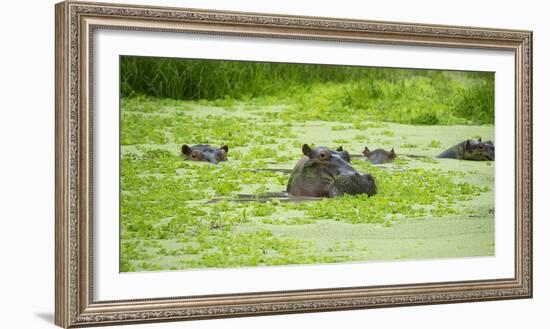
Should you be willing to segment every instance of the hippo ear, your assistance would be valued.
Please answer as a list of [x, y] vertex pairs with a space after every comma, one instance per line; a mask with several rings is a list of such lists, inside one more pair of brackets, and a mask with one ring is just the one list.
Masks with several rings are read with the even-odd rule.
[[310, 157], [312, 151], [309, 145], [307, 144], [303, 144], [302, 149], [303, 154], [309, 157]]
[[481, 137], [478, 137], [478, 142], [482, 142], [482, 141]]
[[389, 158], [391, 159], [395, 159], [397, 156], [395, 152], [393, 146], [389, 153]]
[[228, 154], [228, 146], [226, 145], [224, 145], [220, 147], [220, 150], [224, 150], [226, 154], [227, 152]]
[[340, 146], [335, 150], [339, 152], [345, 151], [344, 150], [342, 146], [341, 146]]
[[191, 153], [191, 149], [187, 144], [183, 144], [181, 149], [182, 153], [182, 154], [187, 155], [189, 155]]
[[363, 152], [362, 152], [366, 157], [370, 157], [371, 152], [370, 151], [366, 145]]

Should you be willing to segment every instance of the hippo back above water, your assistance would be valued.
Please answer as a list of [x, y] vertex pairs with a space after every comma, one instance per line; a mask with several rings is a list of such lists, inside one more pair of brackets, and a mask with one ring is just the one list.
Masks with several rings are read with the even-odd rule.
[[482, 141], [481, 138], [476, 141], [474, 140], [467, 140], [457, 144], [448, 149], [440, 154], [437, 158], [448, 158], [465, 160], [482, 161], [494, 161], [495, 157], [495, 149], [494, 145], [492, 141]]
[[228, 146], [224, 145], [219, 148], [213, 147], [207, 144], [199, 144], [192, 146], [188, 146], [187, 144], [183, 144], [181, 150], [183, 155], [186, 159], [194, 161], [202, 161], [209, 162], [215, 164], [227, 160]]
[[338, 151], [334, 151], [324, 147], [318, 147], [311, 149], [307, 144], [303, 144], [302, 149], [304, 156], [296, 165], [288, 182], [287, 188], [287, 192], [294, 196], [327, 197], [331, 197], [340, 196], [346, 194], [363, 194], [372, 195], [376, 193], [376, 187], [374, 177], [369, 174], [363, 174], [354, 169], [349, 163], [349, 155], [345, 150]]

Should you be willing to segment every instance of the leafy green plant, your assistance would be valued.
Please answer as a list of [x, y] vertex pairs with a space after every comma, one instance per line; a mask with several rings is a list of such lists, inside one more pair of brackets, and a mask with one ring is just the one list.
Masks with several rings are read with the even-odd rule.
[[[444, 72], [446, 71], [300, 64], [267, 63], [186, 59], [154, 58], [123, 56], [121, 60], [121, 93], [125, 98], [145, 95], [164, 99], [198, 101], [202, 104], [224, 107], [227, 111], [236, 111], [237, 101], [254, 102], [258, 104], [287, 103], [298, 107], [300, 115], [296, 117], [287, 112], [271, 112], [278, 118], [333, 120], [340, 115], [355, 116], [360, 120], [367, 118], [404, 123], [432, 125], [437, 124], [462, 124], [466, 123], [489, 124], [494, 123], [494, 74], [481, 72]], [[138, 107], [141, 112], [156, 112], [144, 103]]]

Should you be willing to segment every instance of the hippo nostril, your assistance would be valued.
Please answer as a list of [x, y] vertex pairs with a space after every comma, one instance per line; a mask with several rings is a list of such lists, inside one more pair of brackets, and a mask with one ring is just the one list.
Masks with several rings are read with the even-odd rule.
[[213, 154], [207, 153], [205, 156], [206, 161], [207, 161], [213, 164], [218, 164], [218, 162]]

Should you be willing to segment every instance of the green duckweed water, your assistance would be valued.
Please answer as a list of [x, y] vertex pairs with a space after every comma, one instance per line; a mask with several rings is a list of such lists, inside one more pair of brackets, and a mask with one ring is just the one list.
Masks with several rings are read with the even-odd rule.
[[[273, 101], [180, 101], [139, 97], [121, 99], [121, 271], [170, 270], [321, 263], [484, 256], [494, 256], [494, 163], [443, 159], [434, 158], [443, 150], [467, 138], [494, 140], [494, 125], [413, 125], [385, 122], [345, 113], [334, 113], [321, 120], [323, 113]], [[296, 200], [284, 194], [290, 171], [300, 158], [302, 143], [335, 148], [341, 145], [352, 154], [352, 167], [375, 176], [379, 193], [370, 198], [365, 195], [347, 196], [332, 199]], [[189, 144], [204, 143], [229, 145], [228, 161], [215, 165], [184, 160], [179, 154], [183, 143]], [[394, 163], [374, 166], [365, 161], [361, 153], [365, 145], [372, 149], [394, 147], [398, 157]]]

